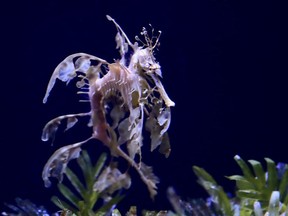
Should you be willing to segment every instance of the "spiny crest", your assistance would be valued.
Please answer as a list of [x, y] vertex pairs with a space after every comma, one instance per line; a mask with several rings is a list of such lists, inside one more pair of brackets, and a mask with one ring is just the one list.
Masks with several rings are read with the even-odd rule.
[[149, 34], [146, 28], [144, 27], [142, 28], [141, 35], [144, 36], [145, 42], [142, 41], [139, 37], [140, 36], [135, 36], [135, 40], [141, 42], [144, 47], [146, 47], [150, 48], [151, 52], [156, 46], [160, 46], [160, 44], [159, 40], [162, 32], [159, 29], [158, 34], [158, 36], [155, 36], [154, 33], [154, 29], [150, 23], [149, 25], [151, 28], [151, 36], [149, 36]]

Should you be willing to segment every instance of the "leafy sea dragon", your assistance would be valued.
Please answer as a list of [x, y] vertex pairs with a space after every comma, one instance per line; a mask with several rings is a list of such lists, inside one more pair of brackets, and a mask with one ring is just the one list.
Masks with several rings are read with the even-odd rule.
[[[67, 124], [67, 129], [73, 127], [77, 122], [79, 117], [90, 116], [90, 126], [93, 128], [91, 137], [81, 142], [64, 146], [59, 149], [50, 157], [43, 170], [42, 177], [47, 188], [51, 185], [49, 177], [56, 177], [61, 182], [65, 169], [69, 161], [78, 157], [81, 151], [81, 146], [88, 141], [92, 139], [96, 139], [100, 141], [109, 148], [112, 156], [124, 158], [130, 165], [136, 169], [144, 183], [147, 185], [150, 195], [153, 198], [156, 194], [158, 179], [152, 172], [152, 167], [145, 165], [142, 161], [141, 153], [142, 139], [142, 132], [144, 127], [150, 134], [151, 142], [151, 152], [159, 146], [159, 151], [168, 157], [170, 152], [170, 146], [167, 131], [169, 127], [171, 119], [170, 107], [176, 105], [168, 96], [160, 80], [162, 76], [161, 69], [153, 54], [155, 47], [159, 44], [160, 30], [157, 38], [153, 34], [153, 28], [151, 38], [145, 28], [143, 28], [141, 34], [145, 39], [144, 43], [139, 37], [135, 37], [136, 41], [133, 45], [122, 29], [113, 18], [107, 15], [107, 19], [115, 24], [117, 31], [116, 38], [117, 48], [120, 53], [121, 59], [117, 60], [112, 64], [103, 59], [86, 53], [79, 53], [73, 54], [65, 58], [55, 69], [49, 82], [43, 102], [46, 103], [49, 95], [57, 79], [68, 83], [77, 76], [79, 80], [75, 85], [82, 90], [78, 92], [88, 94], [91, 110], [86, 113], [70, 114], [57, 117], [48, 122], [43, 129], [42, 140], [46, 141], [53, 138], [61, 122], [65, 120]], [[112, 109], [106, 109], [108, 105]], [[141, 41], [141, 46], [137, 43]]]

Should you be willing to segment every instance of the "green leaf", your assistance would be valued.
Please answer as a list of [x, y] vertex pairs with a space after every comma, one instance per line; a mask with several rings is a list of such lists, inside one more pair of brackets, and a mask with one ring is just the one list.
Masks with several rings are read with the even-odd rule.
[[92, 176], [95, 178], [97, 178], [104, 165], [107, 158], [107, 155], [104, 153], [102, 153], [97, 161], [97, 162], [94, 167], [92, 172]]
[[251, 199], [260, 200], [261, 202], [263, 195], [261, 192], [254, 190], [239, 190], [236, 192], [238, 197], [243, 198], [247, 198]]
[[[288, 194], [287, 192], [288, 188], [288, 166], [286, 163], [285, 167], [285, 171], [282, 177], [279, 185], [280, 199], [282, 202], [286, 199], [285, 198]], [[286, 206], [288, 203], [285, 203]]]
[[91, 185], [93, 181], [92, 174], [91, 169], [92, 171], [92, 166], [86, 163], [85, 159], [83, 157], [81, 153], [81, 157], [79, 157], [77, 158], [77, 162], [81, 169], [85, 180], [87, 189], [90, 189], [91, 187]]
[[236, 181], [237, 189], [240, 190], [255, 190], [255, 185], [247, 180], [246, 179], [245, 177], [238, 175], [235, 175], [231, 176], [226, 177], [230, 180], [234, 180]]
[[97, 216], [99, 215], [103, 215], [104, 212], [104, 216], [112, 207], [112, 206], [120, 202], [124, 197], [124, 196], [117, 195], [114, 197], [100, 208], [95, 212], [95, 215]]
[[233, 175], [231, 176], [226, 176], [226, 178], [230, 179], [228, 180], [242, 181], [247, 181], [243, 176], [239, 175]]
[[85, 188], [84, 186], [76, 175], [72, 170], [67, 167], [65, 173], [67, 177], [76, 190], [83, 199], [85, 196]]
[[286, 205], [286, 209], [284, 215], [285, 216], [287, 216], [288, 214], [288, 207]]
[[76, 209], [64, 201], [60, 199], [56, 196], [52, 196], [51, 201], [58, 207], [63, 210], [67, 210], [67, 209], [73, 212], [77, 212], [77, 209]]
[[202, 168], [195, 166], [193, 166], [193, 170], [195, 174], [196, 174], [198, 178], [198, 182], [203, 186], [210, 195], [210, 196], [214, 197], [222, 212], [227, 216], [232, 216], [233, 214], [232, 207], [229, 199], [221, 186], [219, 186], [212, 176]]
[[240, 190], [252, 190], [252, 191], [256, 189], [254, 184], [246, 180], [238, 180], [240, 181], [236, 181], [237, 189]]
[[253, 215], [252, 212], [254, 212], [250, 209], [242, 207], [240, 210], [240, 216], [252, 216]]
[[82, 152], [82, 156], [85, 162], [87, 167], [92, 167], [92, 165], [90, 157], [86, 150], [83, 150]]
[[219, 186], [218, 195], [219, 199], [219, 203], [221, 207], [223, 212], [224, 212], [224, 215], [229, 216], [233, 216], [233, 213], [231, 204], [229, 199], [227, 195], [224, 191], [222, 187]]
[[240, 208], [241, 214], [239, 215], [243, 216], [241, 215], [247, 215], [251, 216], [253, 211], [254, 211], [254, 204], [256, 200], [257, 202], [257, 200], [249, 198], [241, 198], [240, 201]]
[[71, 202], [74, 206], [78, 208], [78, 204], [80, 201], [80, 200], [77, 196], [76, 197], [70, 189], [61, 183], [57, 185], [58, 187], [58, 188], [64, 197]]
[[90, 193], [89, 196], [89, 200], [87, 200], [87, 208], [92, 210], [99, 197], [100, 194], [98, 192], [94, 191]]
[[247, 164], [240, 156], [236, 155], [234, 158], [237, 163], [240, 167], [242, 171], [245, 178], [250, 182], [254, 184], [255, 183], [255, 179], [252, 172], [251, 171], [248, 165]]
[[99, 158], [94, 167], [91, 163], [90, 157], [87, 152], [83, 151], [81, 155], [77, 160], [77, 162], [81, 169], [84, 177], [85, 182], [85, 186], [72, 170], [68, 168], [66, 170], [66, 175], [69, 180], [75, 189], [75, 193], [77, 192], [81, 195], [82, 199], [78, 199], [77, 194], [74, 194], [68, 187], [63, 184], [58, 184], [58, 187], [63, 196], [75, 207], [72, 207], [68, 204], [62, 201], [63, 205], [59, 204], [58, 198], [56, 197], [53, 198], [53, 202], [66, 211], [74, 212], [82, 216], [96, 216], [105, 215], [105, 212], [109, 211], [113, 205], [119, 202], [123, 197], [121, 196], [117, 196], [113, 198], [105, 204], [95, 213], [93, 211], [95, 204], [100, 196], [100, 194], [94, 191], [93, 188], [95, 182], [101, 171], [102, 170], [106, 160], [106, 154], [102, 154]]
[[[286, 194], [286, 195], [283, 202], [287, 207], [288, 204], [288, 194]], [[288, 207], [287, 208], [288, 210]]]
[[197, 166], [193, 166], [193, 170], [195, 174], [196, 174], [199, 179], [202, 179], [209, 182], [213, 184], [217, 184], [213, 177], [202, 168], [201, 168]]
[[276, 166], [273, 160], [269, 159], [270, 158], [265, 158], [267, 165], [267, 175], [268, 173], [267, 187], [270, 194], [273, 192], [271, 191], [277, 190], [278, 182], [278, 178], [277, 180], [278, 176]]
[[265, 173], [261, 164], [261, 163], [255, 160], [250, 160], [248, 161], [252, 166], [253, 170], [256, 177], [256, 187], [260, 190], [264, 188], [266, 183], [265, 177]]

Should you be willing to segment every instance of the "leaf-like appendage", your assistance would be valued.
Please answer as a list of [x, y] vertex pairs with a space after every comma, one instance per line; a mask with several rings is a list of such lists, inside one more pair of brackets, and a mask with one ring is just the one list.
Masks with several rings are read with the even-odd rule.
[[113, 122], [111, 126], [114, 129], [118, 127], [120, 120], [121, 120], [125, 117], [125, 113], [123, 109], [122, 109], [120, 105], [115, 105], [111, 111], [110, 114], [111, 118]]
[[159, 150], [160, 153], [165, 155], [166, 158], [168, 158], [170, 154], [171, 150], [170, 142], [168, 133], [167, 132], [163, 134], [162, 142], [161, 142]]
[[74, 65], [75, 63], [75, 70], [79, 72], [86, 73], [90, 67], [91, 65], [91, 57], [86, 55], [80, 57], [75, 61]]
[[52, 119], [54, 120], [49, 121], [45, 126], [43, 130], [42, 135], [41, 137], [42, 141], [48, 141], [50, 139], [54, 140], [55, 136], [56, 133], [61, 122], [57, 119]]
[[169, 97], [164, 88], [164, 87], [161, 82], [156, 76], [152, 76], [153, 79], [157, 88], [157, 89], [159, 92], [167, 107], [175, 106], [175, 104]]
[[99, 193], [101, 193], [103, 197], [109, 197], [116, 191], [122, 188], [128, 189], [131, 185], [131, 181], [130, 177], [127, 173], [123, 173], [123, 174], [115, 167], [107, 166], [102, 172], [98, 178], [94, 185], [94, 190]]
[[130, 125], [129, 118], [127, 118], [120, 122], [120, 123], [118, 127], [119, 137], [118, 141], [118, 145], [123, 145], [121, 144], [125, 143], [132, 138], [132, 130], [128, 130], [128, 128]]
[[59, 149], [53, 154], [45, 165], [45, 166], [42, 173], [42, 177], [44, 181], [46, 187], [50, 187], [51, 183], [49, 179], [50, 176], [55, 177], [57, 178], [59, 182], [61, 182], [63, 178], [63, 174], [69, 161], [71, 160], [79, 157], [81, 150], [81, 146], [89, 140], [92, 138], [90, 138], [86, 140], [78, 143], [66, 146], [63, 147]]
[[142, 174], [142, 179], [146, 184], [150, 193], [150, 196], [153, 200], [157, 193], [156, 189], [157, 189], [156, 183], [157, 184], [159, 183], [159, 179], [153, 172], [153, 168], [150, 166], [145, 165], [143, 162], [140, 165], [140, 170]]
[[73, 127], [78, 121], [78, 119], [74, 116], [70, 118], [67, 118], [67, 125], [65, 131], [66, 131]]
[[145, 127], [148, 132], [150, 132], [151, 146], [151, 152], [155, 149], [160, 145], [162, 145], [160, 152], [164, 154], [167, 158], [169, 155], [171, 150], [170, 147], [169, 137], [168, 136], [167, 131], [170, 125], [171, 119], [171, 112], [169, 107], [164, 107], [163, 109], [163, 104], [161, 100], [155, 99], [154, 101], [153, 108], [149, 114], [149, 116], [146, 120]]
[[56, 131], [57, 131], [59, 126], [63, 120], [67, 120], [67, 124], [66, 129], [67, 130], [71, 128], [76, 124], [78, 120], [76, 117], [90, 116], [90, 113], [79, 113], [77, 114], [70, 114], [57, 117], [51, 120], [47, 123], [43, 129], [42, 134], [42, 138], [41, 136], [42, 141], [48, 141], [49, 139], [53, 139], [55, 136]]
[[128, 49], [128, 45], [125, 41], [124, 37], [120, 35], [119, 31], [116, 35], [115, 39], [116, 43], [117, 44], [116, 49], [119, 49], [120, 54], [122, 57], [126, 57], [124, 55], [127, 53]]
[[271, 191], [277, 190], [278, 184], [278, 176], [276, 166], [274, 161], [268, 158], [265, 158], [267, 165], [267, 173], [268, 181], [267, 179], [268, 186], [268, 190], [269, 190], [271, 194], [273, 192]]
[[[58, 79], [68, 84], [72, 79], [76, 77], [76, 71], [78, 70], [81, 72], [85, 72], [87, 71], [83, 71], [89, 64], [88, 60], [95, 60], [106, 64], [107, 62], [104, 60], [100, 58], [84, 53], [77, 53], [69, 56], [64, 59], [55, 69], [51, 77], [47, 87], [46, 93], [43, 100], [43, 103], [46, 103], [49, 96], [50, 92], [54, 86], [56, 81], [56, 79]], [[77, 66], [79, 68], [75, 68], [75, 66], [73, 62], [74, 58], [75, 58], [79, 57], [81, 58], [77, 63], [76, 67]]]
[[160, 134], [161, 130], [161, 129], [156, 119], [152, 116], [150, 116], [146, 121], [145, 127], [148, 132], [150, 132], [151, 146], [151, 151], [154, 151], [161, 143], [162, 138]]

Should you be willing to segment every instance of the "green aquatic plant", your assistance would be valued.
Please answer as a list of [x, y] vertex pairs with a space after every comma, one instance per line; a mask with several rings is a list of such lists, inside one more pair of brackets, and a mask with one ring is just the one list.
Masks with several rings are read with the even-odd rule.
[[197, 166], [192, 167], [194, 172], [198, 178], [198, 183], [207, 191], [210, 196], [211, 200], [216, 206], [218, 210], [218, 215], [232, 216], [236, 215], [247, 216], [254, 215], [259, 216], [266, 212], [270, 215], [288, 215], [288, 210], [287, 206], [288, 200], [288, 165], [286, 164], [280, 163], [276, 166], [275, 162], [268, 158], [265, 158], [267, 170], [265, 171], [260, 162], [255, 160], [248, 160], [249, 165], [240, 157], [237, 154], [234, 158], [242, 171], [243, 175], [234, 175], [227, 177], [227, 178], [236, 182], [236, 197], [232, 198], [229, 198], [223, 189], [207, 171]]
[[216, 204], [212, 206], [215, 207], [215, 211], [217, 212], [217, 215], [223, 215], [232, 216], [233, 214], [233, 204], [229, 198], [224, 190], [209, 173], [202, 168], [201, 168], [197, 166], [193, 166], [193, 170], [196, 175], [198, 178], [197, 182], [207, 191], [210, 197], [210, 202], [211, 200], [213, 204]]
[[[266, 171], [259, 161], [252, 160], [248, 160], [248, 163], [238, 156], [233, 157], [242, 171], [243, 175], [236, 175], [228, 176], [227, 178], [236, 182], [236, 196], [228, 195], [227, 193], [206, 170], [197, 166], [193, 166], [193, 170], [198, 179], [198, 183], [208, 192], [209, 196], [207, 199], [200, 198], [185, 200], [178, 196], [172, 187], [168, 188], [167, 193], [168, 198], [173, 208], [174, 212], [170, 210], [160, 211], [143, 211], [140, 215], [139, 213], [136, 206], [132, 206], [125, 215], [133, 216], [141, 215], [146, 216], [288, 216], [287, 200], [288, 186], [288, 165], [281, 163], [276, 164], [270, 158], [265, 158], [266, 164]], [[82, 151], [81, 155], [76, 160], [82, 171], [83, 176], [82, 181], [80, 177], [67, 167], [65, 174], [70, 185], [67, 186], [63, 183], [59, 183], [58, 187], [65, 200], [55, 196], [51, 199], [61, 210], [61, 215], [70, 216], [84, 216], [105, 215], [120, 216], [125, 214], [120, 213], [118, 209], [114, 208], [115, 204], [120, 201], [123, 196], [116, 192], [124, 188], [129, 188], [131, 182], [127, 181], [131, 177], [126, 173], [121, 173], [113, 163], [105, 167], [106, 154], [102, 154], [94, 166], [92, 164], [89, 156], [86, 151]], [[1, 212], [5, 216], [38, 216], [49, 215], [43, 206], [39, 207], [29, 201], [24, 201], [18, 198], [16, 205], [6, 205], [16, 213]], [[105, 202], [98, 207], [97, 203], [100, 198]]]
[[265, 158], [267, 170], [265, 172], [263, 167], [259, 161], [253, 160], [248, 161], [252, 168], [249, 168], [248, 164], [242, 159], [238, 156], [235, 156], [234, 158], [240, 167], [242, 171], [243, 175], [239, 175], [229, 176], [228, 179], [236, 181], [237, 190], [236, 193], [237, 197], [241, 198], [243, 208], [251, 209], [253, 206], [255, 201], [259, 201], [263, 209], [267, 209], [272, 192], [279, 191], [280, 196], [279, 200], [282, 204], [282, 206], [285, 210], [288, 203], [288, 165], [279, 163], [277, 167], [274, 161], [268, 158]]
[[[128, 189], [131, 183], [129, 175], [126, 173], [121, 173], [114, 164], [105, 167], [106, 154], [102, 154], [95, 165], [93, 165], [87, 151], [82, 151], [81, 156], [77, 158], [77, 163], [81, 170], [83, 175], [84, 183], [81, 180], [69, 167], [66, 168], [65, 175], [69, 181], [69, 186], [67, 186], [63, 183], [58, 183], [58, 189], [67, 201], [65, 201], [56, 196], [51, 197], [52, 202], [64, 211], [70, 212], [80, 216], [87, 216], [102, 215], [111, 211], [112, 207], [120, 201], [124, 197], [119, 194], [114, 194], [123, 188]], [[97, 201], [99, 206], [99, 202], [104, 202], [97, 210]]]
[[187, 200], [183, 200], [175, 191], [173, 187], [169, 187], [167, 190], [167, 196], [172, 206], [175, 213], [168, 211], [169, 215], [178, 216], [184, 216], [188, 215], [199, 216], [214, 216], [219, 215], [219, 212], [216, 205], [213, 205], [213, 202], [206, 201], [202, 198], [195, 198]]

